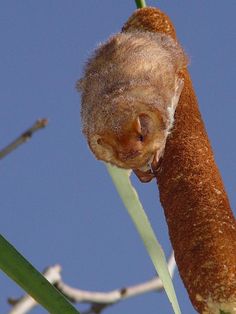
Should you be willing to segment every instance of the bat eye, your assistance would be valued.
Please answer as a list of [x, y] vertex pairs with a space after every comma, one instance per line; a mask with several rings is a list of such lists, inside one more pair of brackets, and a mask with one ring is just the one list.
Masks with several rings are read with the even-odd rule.
[[139, 140], [137, 141], [143, 142], [144, 140], [144, 136], [141, 134], [139, 134], [137, 138]]

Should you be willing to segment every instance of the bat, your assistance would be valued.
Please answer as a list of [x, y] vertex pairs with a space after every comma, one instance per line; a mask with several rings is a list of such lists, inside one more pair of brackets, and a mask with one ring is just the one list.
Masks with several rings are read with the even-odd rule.
[[184, 83], [178, 74], [188, 63], [187, 58], [182, 48], [176, 41], [166, 34], [137, 31], [116, 34], [98, 47], [92, 55], [85, 66], [83, 76], [78, 82], [77, 86], [81, 94], [81, 116], [84, 134], [87, 139], [90, 148], [96, 158], [125, 169], [132, 169], [142, 182], [149, 182], [153, 177], [159, 161], [164, 151], [166, 140], [171, 131], [174, 121], [174, 115]]

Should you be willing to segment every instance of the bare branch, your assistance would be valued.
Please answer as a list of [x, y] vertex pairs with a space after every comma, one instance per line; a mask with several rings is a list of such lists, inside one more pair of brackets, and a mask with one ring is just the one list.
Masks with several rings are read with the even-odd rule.
[[39, 119], [34, 123], [32, 127], [28, 129], [12, 142], [0, 151], [0, 159], [2, 159], [7, 155], [17, 148], [19, 146], [29, 140], [35, 132], [43, 128], [48, 124], [48, 120], [46, 119]]
[[[156, 277], [150, 280], [140, 284], [110, 291], [108, 292], [97, 292], [82, 290], [68, 286], [62, 280], [60, 274], [62, 268], [58, 265], [50, 268], [45, 272], [45, 276], [51, 283], [55, 285], [57, 289], [61, 291], [65, 296], [73, 302], [82, 303], [86, 303], [90, 304], [90, 308], [82, 314], [95, 314], [101, 313], [102, 310], [107, 307], [123, 300], [153, 291], [159, 291], [163, 289], [163, 285], [159, 277]], [[12, 310], [7, 314], [26, 314], [37, 305], [37, 302], [29, 296], [27, 295], [22, 298], [18, 300], [10, 300], [9, 303], [13, 305]], [[173, 277], [174, 272], [176, 264], [175, 263], [174, 255], [173, 252], [168, 261], [168, 266], [171, 277]]]
[[[159, 277], [156, 277], [148, 281], [137, 285], [136, 285], [120, 289], [118, 289], [108, 292], [94, 292], [82, 290], [70, 287], [71, 286], [66, 285], [63, 281], [59, 281], [56, 285], [59, 290], [70, 299], [76, 302], [96, 303], [111, 304], [115, 303], [124, 299], [136, 296], [145, 293], [152, 291], [164, 289], [162, 283]], [[168, 263], [168, 266], [172, 276], [175, 265], [174, 255], [172, 254]]]

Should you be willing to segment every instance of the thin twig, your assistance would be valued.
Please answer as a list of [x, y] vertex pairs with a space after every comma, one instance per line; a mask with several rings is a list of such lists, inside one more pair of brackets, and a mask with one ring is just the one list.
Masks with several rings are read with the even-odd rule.
[[[100, 313], [105, 308], [116, 303], [124, 300], [128, 298], [134, 297], [142, 294], [154, 291], [159, 291], [163, 289], [163, 285], [159, 277], [156, 277], [150, 280], [143, 283], [132, 286], [121, 288], [107, 292], [97, 292], [82, 290], [68, 286], [62, 280], [60, 274], [61, 270], [60, 266], [56, 265], [56, 266], [49, 268], [45, 274], [46, 278], [57, 287], [57, 289], [65, 295], [69, 299], [73, 302], [80, 303], [86, 303], [90, 304], [90, 308], [82, 314], [89, 314]], [[27, 295], [18, 300], [13, 300], [11, 299], [9, 303], [13, 305], [12, 310], [7, 314], [26, 314], [37, 305], [37, 302]], [[171, 277], [173, 277], [174, 272], [175, 268], [175, 262], [174, 255], [173, 252], [168, 261], [168, 266]]]
[[0, 159], [2, 159], [7, 155], [17, 148], [20, 145], [24, 143], [30, 139], [35, 132], [43, 128], [48, 124], [48, 120], [46, 119], [39, 119], [34, 123], [32, 127], [28, 129], [12, 142], [0, 151]]
[[[102, 312], [102, 310], [108, 307], [126, 299], [150, 292], [163, 290], [163, 285], [159, 277], [156, 277], [152, 279], [143, 283], [128, 287], [114, 290], [109, 292], [94, 292], [81, 290], [70, 287], [65, 284], [60, 280], [56, 285], [59, 290], [72, 301], [82, 303], [89, 303], [91, 304], [90, 308], [81, 314], [98, 314]], [[174, 272], [176, 264], [175, 263], [174, 255], [173, 252], [168, 262], [168, 267], [171, 277], [173, 277]]]

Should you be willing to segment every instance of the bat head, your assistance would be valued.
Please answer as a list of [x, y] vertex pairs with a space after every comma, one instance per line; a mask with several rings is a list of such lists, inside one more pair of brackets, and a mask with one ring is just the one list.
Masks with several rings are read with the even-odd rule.
[[147, 112], [147, 110], [136, 115], [133, 119], [129, 119], [121, 128], [122, 131], [114, 133], [109, 131], [99, 134], [92, 134], [88, 141], [91, 149], [97, 158], [98, 159], [108, 162], [122, 168], [131, 169], [147, 169], [152, 161], [158, 149], [161, 149], [165, 136], [165, 130], [161, 115], [157, 112]]

